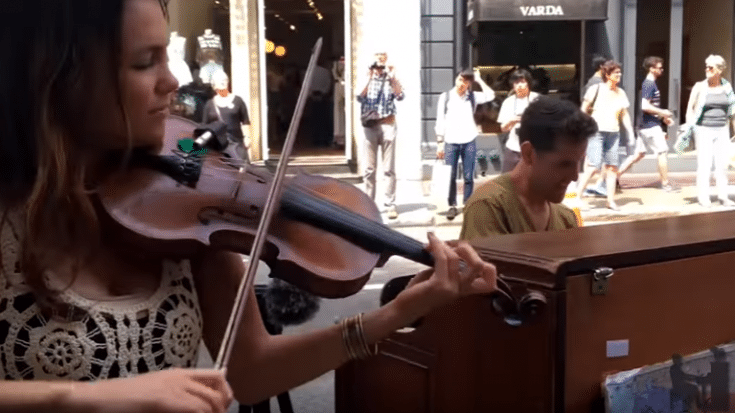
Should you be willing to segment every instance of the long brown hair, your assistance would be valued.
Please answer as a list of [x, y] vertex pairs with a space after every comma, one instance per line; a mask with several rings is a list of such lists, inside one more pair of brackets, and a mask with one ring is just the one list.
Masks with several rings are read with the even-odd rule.
[[[73, 257], [72, 271], [94, 255], [101, 238], [98, 220], [90, 195], [90, 173], [85, 168], [84, 141], [80, 135], [84, 118], [79, 116], [89, 105], [84, 99], [87, 88], [95, 86], [100, 76], [111, 76], [123, 119], [127, 119], [122, 103], [118, 79], [124, 0], [23, 0], [5, 5], [0, 22], [0, 46], [9, 58], [0, 63], [0, 164], [3, 168], [0, 178], [0, 204], [25, 208], [26, 218], [23, 231], [21, 267], [26, 280], [36, 293], [40, 304], [55, 305], [58, 292], [50, 289], [44, 281], [44, 272], [68, 257]], [[158, 0], [165, 15], [167, 0]]]

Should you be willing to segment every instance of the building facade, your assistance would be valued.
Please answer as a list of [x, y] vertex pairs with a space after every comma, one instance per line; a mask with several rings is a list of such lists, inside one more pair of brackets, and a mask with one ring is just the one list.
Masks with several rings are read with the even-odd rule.
[[[233, 93], [244, 97], [250, 113], [251, 159], [258, 161], [276, 158], [288, 116], [281, 116], [280, 127], [274, 120], [282, 103], [273, 99], [272, 75], [280, 63], [273, 58], [272, 44], [287, 44], [286, 67], [305, 68], [312, 45], [320, 35], [327, 40], [322, 53], [329, 59], [322, 66], [330, 70], [339, 56], [344, 56], [344, 109], [333, 117], [343, 116], [344, 146], [335, 150], [297, 149], [296, 156], [322, 157], [347, 163], [361, 171], [364, 134], [359, 122], [360, 108], [353, 97], [363, 89], [374, 52], [386, 51], [405, 89], [406, 99], [398, 103], [398, 164], [399, 194], [403, 182], [418, 182], [423, 178], [422, 157], [430, 157], [435, 139], [433, 130], [438, 95], [454, 86], [454, 76], [462, 67], [477, 67], [502, 99], [509, 86], [503, 83], [503, 74], [518, 65], [538, 71], [540, 91], [578, 101], [587, 78], [592, 74], [590, 63], [595, 54], [605, 55], [623, 64], [623, 86], [632, 101], [644, 75], [641, 65], [645, 55], [664, 57], [666, 74], [659, 81], [663, 104], [681, 116], [693, 83], [704, 78], [704, 60], [708, 54], [722, 54], [729, 66], [724, 77], [732, 78], [734, 0], [326, 0], [170, 0], [170, 28], [188, 39], [187, 55], [194, 56], [196, 37], [209, 27], [222, 36], [226, 55], [225, 69], [230, 75]], [[497, 125], [483, 123], [483, 140], [498, 135]], [[302, 121], [308, 124], [316, 115], [307, 111]], [[320, 25], [318, 14], [324, 14], [326, 23]], [[285, 29], [292, 25], [297, 29], [292, 33]]]

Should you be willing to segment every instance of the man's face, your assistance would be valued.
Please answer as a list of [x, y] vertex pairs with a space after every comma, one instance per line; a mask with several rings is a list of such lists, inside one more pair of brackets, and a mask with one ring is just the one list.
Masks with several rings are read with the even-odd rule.
[[470, 87], [472, 82], [471, 80], [460, 75], [456, 77], [455, 85], [457, 89], [457, 90], [460, 95], [464, 94], [469, 88]]
[[[584, 159], [587, 146], [587, 141], [575, 144], [563, 138], [557, 138], [556, 147], [552, 152], [538, 152], [531, 148], [532, 154], [532, 160], [530, 180], [530, 189], [548, 202], [559, 203], [563, 201], [568, 187], [571, 182], [578, 180], [580, 167]], [[528, 141], [522, 145], [531, 145]]]
[[529, 89], [528, 82], [524, 79], [519, 79], [514, 82], [513, 86], [514, 92], [515, 90], [516, 95], [523, 97], [527, 95], [529, 91]]
[[387, 59], [387, 54], [385, 53], [376, 53], [375, 56], [375, 60], [379, 65], [384, 66], [386, 65]]
[[656, 64], [650, 68], [650, 72], [657, 78], [661, 76], [664, 72], [663, 63], [658, 63]]

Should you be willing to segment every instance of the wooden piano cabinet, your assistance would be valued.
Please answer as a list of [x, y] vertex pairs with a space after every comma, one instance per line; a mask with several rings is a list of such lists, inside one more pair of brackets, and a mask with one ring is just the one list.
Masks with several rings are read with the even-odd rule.
[[[438, 310], [426, 317], [420, 327], [409, 333], [396, 333], [380, 344], [380, 354], [368, 360], [350, 363], [336, 371], [336, 411], [353, 413], [372, 412], [483, 412], [490, 406], [496, 411], [549, 412], [553, 401], [552, 356], [556, 350], [554, 337], [555, 323], [552, 312], [546, 312], [539, 322], [525, 328], [515, 328], [507, 326], [491, 313], [489, 301], [482, 297], [468, 297]], [[556, 295], [546, 296], [551, 306], [557, 306]]]
[[[594, 398], [601, 397], [600, 385], [605, 372], [627, 370], [668, 360], [674, 353], [691, 354], [735, 339], [735, 252], [730, 252], [617, 270], [609, 280], [608, 291], [603, 297], [590, 295], [591, 276], [567, 277], [566, 352], [565, 413], [587, 413]], [[629, 356], [616, 358], [606, 358], [606, 344], [608, 340], [629, 340]]]
[[[380, 355], [364, 361], [346, 364], [336, 372], [336, 411], [342, 413], [381, 412], [463, 412], [582, 413], [603, 411], [601, 384], [606, 373], [635, 368], [669, 360], [674, 353], [691, 354], [735, 339], [735, 211], [580, 228], [571, 231], [508, 235], [472, 241], [472, 245], [486, 261], [494, 263], [518, 295], [530, 289], [542, 292], [548, 301], [546, 310], [534, 322], [511, 328], [492, 312], [488, 298], [479, 296], [463, 298], [426, 316], [421, 326], [408, 333], [395, 333], [380, 344]], [[613, 340], [628, 340], [628, 354], [613, 358], [607, 356], [607, 343]], [[593, 294], [593, 273], [612, 270], [604, 294]]]

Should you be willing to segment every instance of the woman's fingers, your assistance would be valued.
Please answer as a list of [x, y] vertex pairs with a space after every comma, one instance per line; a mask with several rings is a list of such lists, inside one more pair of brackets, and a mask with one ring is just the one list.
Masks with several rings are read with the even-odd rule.
[[459, 256], [445, 243], [438, 239], [434, 233], [428, 232], [430, 253], [434, 256], [435, 266], [434, 265], [435, 275], [439, 281], [452, 283], [453, 284], [458, 284], [459, 280]]
[[196, 381], [190, 381], [185, 390], [188, 393], [205, 402], [209, 409], [207, 410], [215, 413], [222, 413], [226, 412], [226, 407], [223, 406], [223, 401], [220, 393], [211, 388], [206, 385]]
[[428, 280], [432, 275], [434, 271], [433, 269], [427, 269], [418, 273], [410, 279], [405, 288], [409, 288], [421, 282]]
[[473, 247], [465, 241], [456, 242], [454, 250], [465, 267], [460, 277], [462, 284], [461, 290], [466, 293], [476, 293], [480, 292], [484, 293], [491, 292], [497, 288], [496, 281], [497, 272], [495, 266], [486, 262], [481, 259]]
[[226, 379], [227, 369], [219, 370], [200, 370], [194, 369], [191, 378], [194, 382], [211, 391], [207, 391], [201, 394], [211, 397], [207, 400], [214, 402], [218, 406], [223, 406], [225, 412], [232, 403], [234, 396], [232, 389]]

